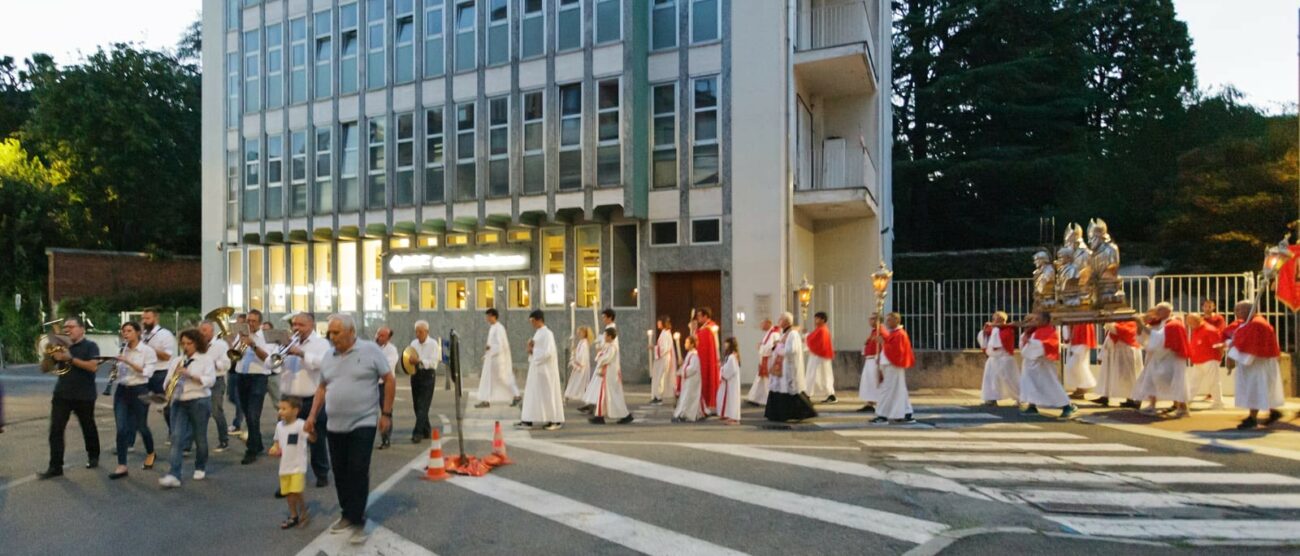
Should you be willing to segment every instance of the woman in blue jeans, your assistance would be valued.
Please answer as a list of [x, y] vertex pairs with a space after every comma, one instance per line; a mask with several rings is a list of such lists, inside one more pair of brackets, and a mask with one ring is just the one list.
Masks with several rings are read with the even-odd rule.
[[211, 388], [216, 382], [215, 364], [205, 353], [206, 345], [199, 330], [190, 328], [181, 332], [179, 341], [183, 356], [177, 358], [169, 370], [164, 385], [170, 384], [173, 379], [177, 381], [171, 396], [169, 409], [171, 418], [172, 431], [168, 473], [158, 481], [163, 488], [173, 488], [181, 486], [180, 477], [182, 471], [184, 447], [195, 444], [195, 463], [194, 480], [205, 479], [208, 454], [207, 430], [211, 412]]
[[114, 413], [116, 424], [117, 468], [109, 475], [110, 479], [119, 479], [128, 475], [127, 466], [128, 449], [138, 431], [142, 437], [146, 453], [143, 469], [151, 469], [156, 457], [152, 434], [147, 425], [148, 404], [140, 397], [149, 393], [148, 384], [156, 358], [155, 351], [141, 341], [141, 326], [132, 320], [123, 324], [120, 329], [120, 335], [124, 345], [117, 358], [117, 381], [113, 396]]

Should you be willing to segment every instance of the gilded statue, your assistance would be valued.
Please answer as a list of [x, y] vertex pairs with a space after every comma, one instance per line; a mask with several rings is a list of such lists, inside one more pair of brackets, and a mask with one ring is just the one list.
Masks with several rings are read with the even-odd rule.
[[1034, 303], [1035, 311], [1049, 311], [1056, 306], [1056, 272], [1049, 254], [1045, 251], [1039, 251], [1033, 255], [1033, 261], [1036, 267], [1033, 274], [1034, 278]]
[[1101, 307], [1110, 307], [1123, 304], [1125, 298], [1119, 274], [1120, 258], [1119, 248], [1110, 237], [1107, 224], [1102, 219], [1092, 219], [1088, 228], [1088, 236], [1092, 254], [1090, 261], [1096, 304]]

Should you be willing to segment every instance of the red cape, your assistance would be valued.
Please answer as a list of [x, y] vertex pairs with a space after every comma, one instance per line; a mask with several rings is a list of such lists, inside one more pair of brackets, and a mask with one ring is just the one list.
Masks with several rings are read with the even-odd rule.
[[1013, 327], [1002, 325], [985, 326], [985, 333], [988, 334], [992, 328], [998, 331], [1002, 349], [1009, 354], [1014, 354], [1016, 350], [1016, 333]]
[[702, 400], [708, 408], [713, 408], [716, 404], [716, 393], [721, 380], [720, 373], [720, 362], [718, 358], [717, 340], [711, 327], [716, 325], [710, 320], [703, 326], [699, 327], [696, 333], [698, 342], [697, 351], [699, 355], [701, 372], [701, 390]]
[[876, 355], [879, 351], [879, 344], [876, 339], [884, 334], [884, 327], [878, 324], [876, 328], [869, 336], [864, 344], [863, 355], [868, 357]]
[[1222, 331], [1226, 325], [1225, 317], [1221, 313], [1216, 313], [1212, 315], [1207, 315], [1203, 314], [1202, 318], [1205, 323], [1213, 326], [1218, 331]]
[[811, 353], [823, 359], [833, 359], [834, 353], [830, 332], [828, 327], [824, 325], [816, 327], [812, 333], [808, 336], [806, 342]]
[[1113, 339], [1116, 344], [1126, 344], [1133, 347], [1141, 347], [1137, 339], [1137, 323], [1133, 321], [1122, 321], [1114, 323], [1113, 329], [1107, 335]]
[[1184, 359], [1188, 358], [1190, 353], [1189, 336], [1186, 328], [1184, 324], [1181, 320], [1175, 318], [1171, 318], [1166, 321], [1164, 330], [1165, 332], [1164, 347], [1169, 350], [1175, 353]]
[[1221, 359], [1221, 352], [1213, 346], [1221, 342], [1222, 338], [1217, 328], [1205, 322], [1191, 333], [1190, 359], [1192, 364], [1199, 364], [1211, 361], [1217, 361]]
[[1235, 333], [1242, 325], [1243, 321], [1239, 319], [1235, 319], [1231, 324], [1221, 329], [1221, 334], [1225, 341], [1232, 339]]
[[1090, 324], [1076, 324], [1071, 327], [1070, 332], [1070, 346], [1085, 345], [1089, 349], [1095, 349], [1097, 345], [1095, 329], [1094, 325]]
[[904, 328], [900, 327], [893, 331], [886, 331], [884, 336], [885, 340], [884, 349], [884, 354], [894, 366], [906, 369], [914, 366], [915, 360], [910, 338]]
[[[771, 354], [762, 357], [759, 366], [759, 377], [768, 377], [769, 375], [768, 361], [775, 355]], [[759, 344], [760, 348], [764, 345], [766, 345], [768, 340], [774, 335], [779, 335], [781, 331], [779, 327], [772, 327], [765, 335]]]
[[1280, 349], [1275, 330], [1271, 324], [1263, 317], [1257, 315], [1250, 321], [1237, 329], [1232, 340], [1232, 346], [1242, 353], [1262, 358], [1275, 358], [1280, 356]]
[[1031, 340], [1039, 340], [1043, 345], [1046, 358], [1053, 361], [1060, 361], [1060, 340], [1056, 327], [1049, 325], [1044, 326], [1040, 326], [1031, 332], [1027, 332], [1022, 338], [1021, 350]]

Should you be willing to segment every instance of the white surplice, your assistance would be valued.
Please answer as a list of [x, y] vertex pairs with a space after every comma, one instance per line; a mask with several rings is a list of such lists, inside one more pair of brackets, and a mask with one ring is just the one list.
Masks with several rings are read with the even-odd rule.
[[1278, 358], [1273, 357], [1263, 358], [1241, 352], [1234, 347], [1228, 352], [1228, 357], [1237, 362], [1235, 374], [1235, 406], [1239, 408], [1264, 411], [1281, 408], [1285, 402]]
[[1100, 371], [1098, 381], [1097, 393], [1104, 397], [1113, 398], [1136, 399], [1134, 392], [1138, 378], [1143, 368], [1142, 354], [1140, 349], [1123, 342], [1117, 342], [1108, 335], [1102, 346]]
[[771, 383], [774, 377], [770, 372], [770, 368], [775, 358], [775, 350], [779, 340], [779, 333], [774, 329], [768, 329], [758, 347], [758, 360], [760, 365], [767, 358], [768, 376], [756, 376], [746, 397], [749, 402], [760, 405], [766, 405]]
[[983, 372], [981, 396], [984, 401], [996, 401], [1004, 399], [1019, 400], [1019, 391], [1020, 371], [1013, 355], [1002, 344], [1000, 331], [996, 326], [989, 335], [981, 329], [977, 337], [978, 344], [987, 356]]
[[653, 364], [651, 368], [651, 393], [652, 399], [662, 400], [669, 383], [673, 380], [673, 366], [675, 355], [671, 330], [660, 330], [654, 348]]
[[605, 344], [596, 357], [594, 366], [595, 380], [601, 384], [601, 395], [596, 405], [595, 416], [606, 417], [612, 419], [621, 419], [629, 415], [621, 380], [621, 360], [617, 341]]
[[477, 394], [479, 400], [488, 402], [509, 401], [520, 395], [515, 379], [508, 340], [505, 327], [497, 321], [489, 327], [479, 386]]
[[1061, 408], [1071, 405], [1068, 397], [1058, 377], [1057, 362], [1047, 358], [1043, 342], [1030, 336], [1021, 348], [1022, 368], [1019, 385], [1021, 402], [1051, 408]]
[[834, 380], [832, 360], [823, 358], [809, 351], [807, 363], [807, 372], [809, 379], [806, 389], [811, 397], [820, 399], [834, 395]]
[[[583, 398], [584, 404], [594, 406], [599, 403], [602, 391], [601, 383], [597, 374], [592, 372], [584, 393]], [[598, 354], [603, 348], [606, 342], [604, 332], [602, 331], [596, 335], [594, 342], [594, 353]], [[617, 327], [612, 323], [606, 326], [605, 330]], [[618, 343], [618, 337], [613, 342]]]
[[716, 397], [716, 406], [721, 418], [739, 421], [741, 417], [740, 389], [740, 363], [737, 355], [733, 353], [728, 356], [721, 369], [721, 382]]
[[591, 377], [590, 346], [589, 341], [584, 338], [579, 340], [569, 363], [570, 375], [563, 396], [568, 400], [581, 401]]
[[673, 414], [674, 418], [690, 421], [695, 421], [704, 417], [704, 408], [701, 402], [701, 389], [700, 362], [696, 350], [691, 350], [684, 357], [683, 363], [678, 372], [682, 379], [681, 393], [678, 397], [676, 407]]
[[1185, 402], [1189, 398], [1186, 379], [1186, 360], [1165, 347], [1166, 331], [1164, 322], [1149, 330], [1146, 342], [1147, 360], [1142, 374], [1134, 390], [1133, 399], [1144, 400], [1154, 397], [1158, 400], [1178, 402]]
[[529, 367], [522, 404], [521, 421], [538, 424], [549, 423], [562, 423], [565, 419], [558, 364], [558, 356], [553, 334], [545, 325], [537, 329], [532, 340], [533, 344], [532, 353], [529, 357]]
[[902, 419], [909, 415], [913, 412], [907, 388], [905, 376], [906, 370], [893, 364], [881, 348], [880, 371], [884, 380], [879, 386], [879, 400], [876, 407], [877, 416], [893, 419]]
[[782, 357], [782, 375], [772, 382], [772, 391], [790, 394], [797, 394], [801, 392], [806, 392], [804, 388], [804, 348], [803, 337], [797, 327], [791, 327], [782, 337], [775, 353]]

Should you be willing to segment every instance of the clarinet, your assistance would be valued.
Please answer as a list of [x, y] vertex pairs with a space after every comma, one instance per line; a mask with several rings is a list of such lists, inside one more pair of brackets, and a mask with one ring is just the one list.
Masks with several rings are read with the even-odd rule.
[[[107, 396], [111, 395], [111, 390], [119, 375], [119, 370], [124, 363], [118, 361], [113, 367], [109, 375], [107, 383], [102, 395]], [[119, 347], [119, 356], [124, 354], [127, 346], [126, 342], [120, 342]]]

